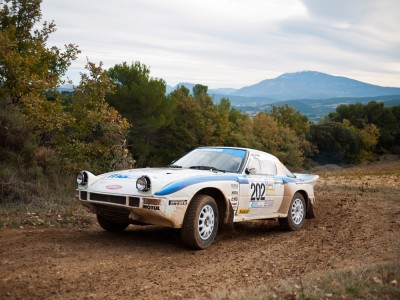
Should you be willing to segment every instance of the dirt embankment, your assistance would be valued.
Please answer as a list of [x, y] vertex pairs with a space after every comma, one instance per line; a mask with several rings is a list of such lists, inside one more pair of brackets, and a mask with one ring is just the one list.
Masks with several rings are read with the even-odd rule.
[[136, 299], [165, 299], [208, 298], [217, 293], [251, 289], [313, 272], [399, 259], [400, 221], [400, 198], [399, 179], [400, 161], [370, 166], [321, 173], [321, 179], [316, 188], [316, 219], [307, 220], [305, 227], [299, 232], [284, 232], [280, 230], [276, 221], [261, 221], [235, 224], [235, 231], [220, 232], [212, 246], [206, 251], [189, 251], [181, 244], [178, 231], [154, 226], [131, 226], [125, 233], [113, 234], [105, 232], [99, 227], [64, 229], [41, 228], [33, 229], [0, 229], [0, 299], [121, 299], [130, 297]]

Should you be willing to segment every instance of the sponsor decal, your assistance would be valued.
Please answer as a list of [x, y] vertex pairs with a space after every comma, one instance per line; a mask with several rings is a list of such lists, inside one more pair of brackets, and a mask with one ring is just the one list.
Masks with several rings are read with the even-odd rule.
[[275, 191], [274, 189], [266, 189], [265, 192], [266, 195], [273, 195]]
[[238, 212], [238, 214], [248, 214], [250, 211], [250, 209], [239, 209]]
[[275, 184], [273, 180], [268, 180], [265, 182], [252, 182], [250, 188], [250, 194], [251, 192], [250, 199], [252, 201], [263, 201], [265, 200], [267, 195], [274, 195], [275, 193]]
[[123, 187], [120, 185], [109, 185], [107, 186], [106, 187], [106, 188], [112, 190], [120, 189]]
[[232, 195], [238, 195], [238, 191], [232, 191]]
[[236, 189], [238, 188], [238, 184], [231, 184], [231, 188]]
[[229, 199], [229, 200], [231, 204], [233, 209], [236, 210], [238, 205], [238, 197], [233, 197]]
[[187, 205], [187, 200], [169, 200], [169, 205]]
[[266, 200], [264, 206], [265, 207], [272, 207], [274, 203], [274, 200]]
[[250, 202], [250, 207], [253, 208], [264, 208], [265, 204], [265, 201], [253, 201], [255, 202]]
[[158, 206], [153, 205], [143, 204], [143, 208], [145, 209], [154, 210], [160, 210], [160, 207]]
[[138, 177], [137, 175], [131, 174], [120, 174], [116, 173], [118, 174], [112, 174], [106, 177], [109, 178], [126, 179], [137, 179]]
[[154, 205], [160, 205], [160, 199], [150, 198], [143, 198], [143, 204]]

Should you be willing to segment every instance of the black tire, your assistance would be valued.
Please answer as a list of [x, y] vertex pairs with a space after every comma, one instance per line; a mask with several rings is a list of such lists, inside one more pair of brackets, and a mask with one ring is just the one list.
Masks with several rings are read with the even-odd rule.
[[97, 214], [97, 219], [100, 226], [105, 230], [111, 232], [121, 232], [125, 230], [128, 227], [129, 223], [120, 223], [112, 221], [106, 218], [101, 215]]
[[306, 203], [304, 198], [301, 193], [295, 193], [291, 201], [288, 211], [288, 216], [285, 218], [279, 218], [278, 220], [282, 229], [290, 231], [295, 231], [301, 229], [304, 224], [306, 216]]
[[218, 228], [219, 218], [217, 205], [214, 199], [207, 195], [196, 195], [191, 201], [187, 210], [181, 230], [181, 238], [184, 243], [191, 248], [200, 250], [205, 249], [211, 245], [215, 238]]

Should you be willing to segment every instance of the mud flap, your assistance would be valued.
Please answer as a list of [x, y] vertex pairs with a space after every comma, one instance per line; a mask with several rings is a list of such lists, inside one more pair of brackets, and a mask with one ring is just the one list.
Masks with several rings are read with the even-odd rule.
[[315, 218], [315, 214], [314, 212], [313, 205], [310, 200], [311, 199], [307, 198], [307, 204], [306, 219], [311, 219]]
[[219, 229], [222, 231], [230, 231], [234, 230], [233, 220], [234, 218], [234, 211], [232, 206], [230, 202], [229, 204], [228, 211], [226, 214], [225, 218], [220, 218], [220, 220]]

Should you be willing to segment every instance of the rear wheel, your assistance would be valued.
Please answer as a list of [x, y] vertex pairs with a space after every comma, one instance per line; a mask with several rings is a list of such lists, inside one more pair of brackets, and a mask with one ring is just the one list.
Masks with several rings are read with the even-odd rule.
[[195, 249], [204, 249], [210, 246], [214, 240], [218, 229], [218, 222], [219, 220], [217, 204], [213, 198], [207, 195], [196, 195], [191, 201], [186, 213], [182, 228], [181, 229], [181, 236], [184, 243], [188, 246]]
[[128, 227], [129, 223], [120, 223], [112, 221], [108, 219], [101, 215], [97, 214], [97, 219], [99, 224], [104, 230], [112, 232], [119, 232], [123, 231]]
[[300, 193], [295, 193], [291, 201], [288, 212], [288, 216], [285, 218], [280, 218], [278, 219], [280, 224], [283, 229], [287, 230], [291, 230], [293, 231], [301, 229], [305, 221], [306, 211], [306, 206], [304, 198], [302, 194]]

